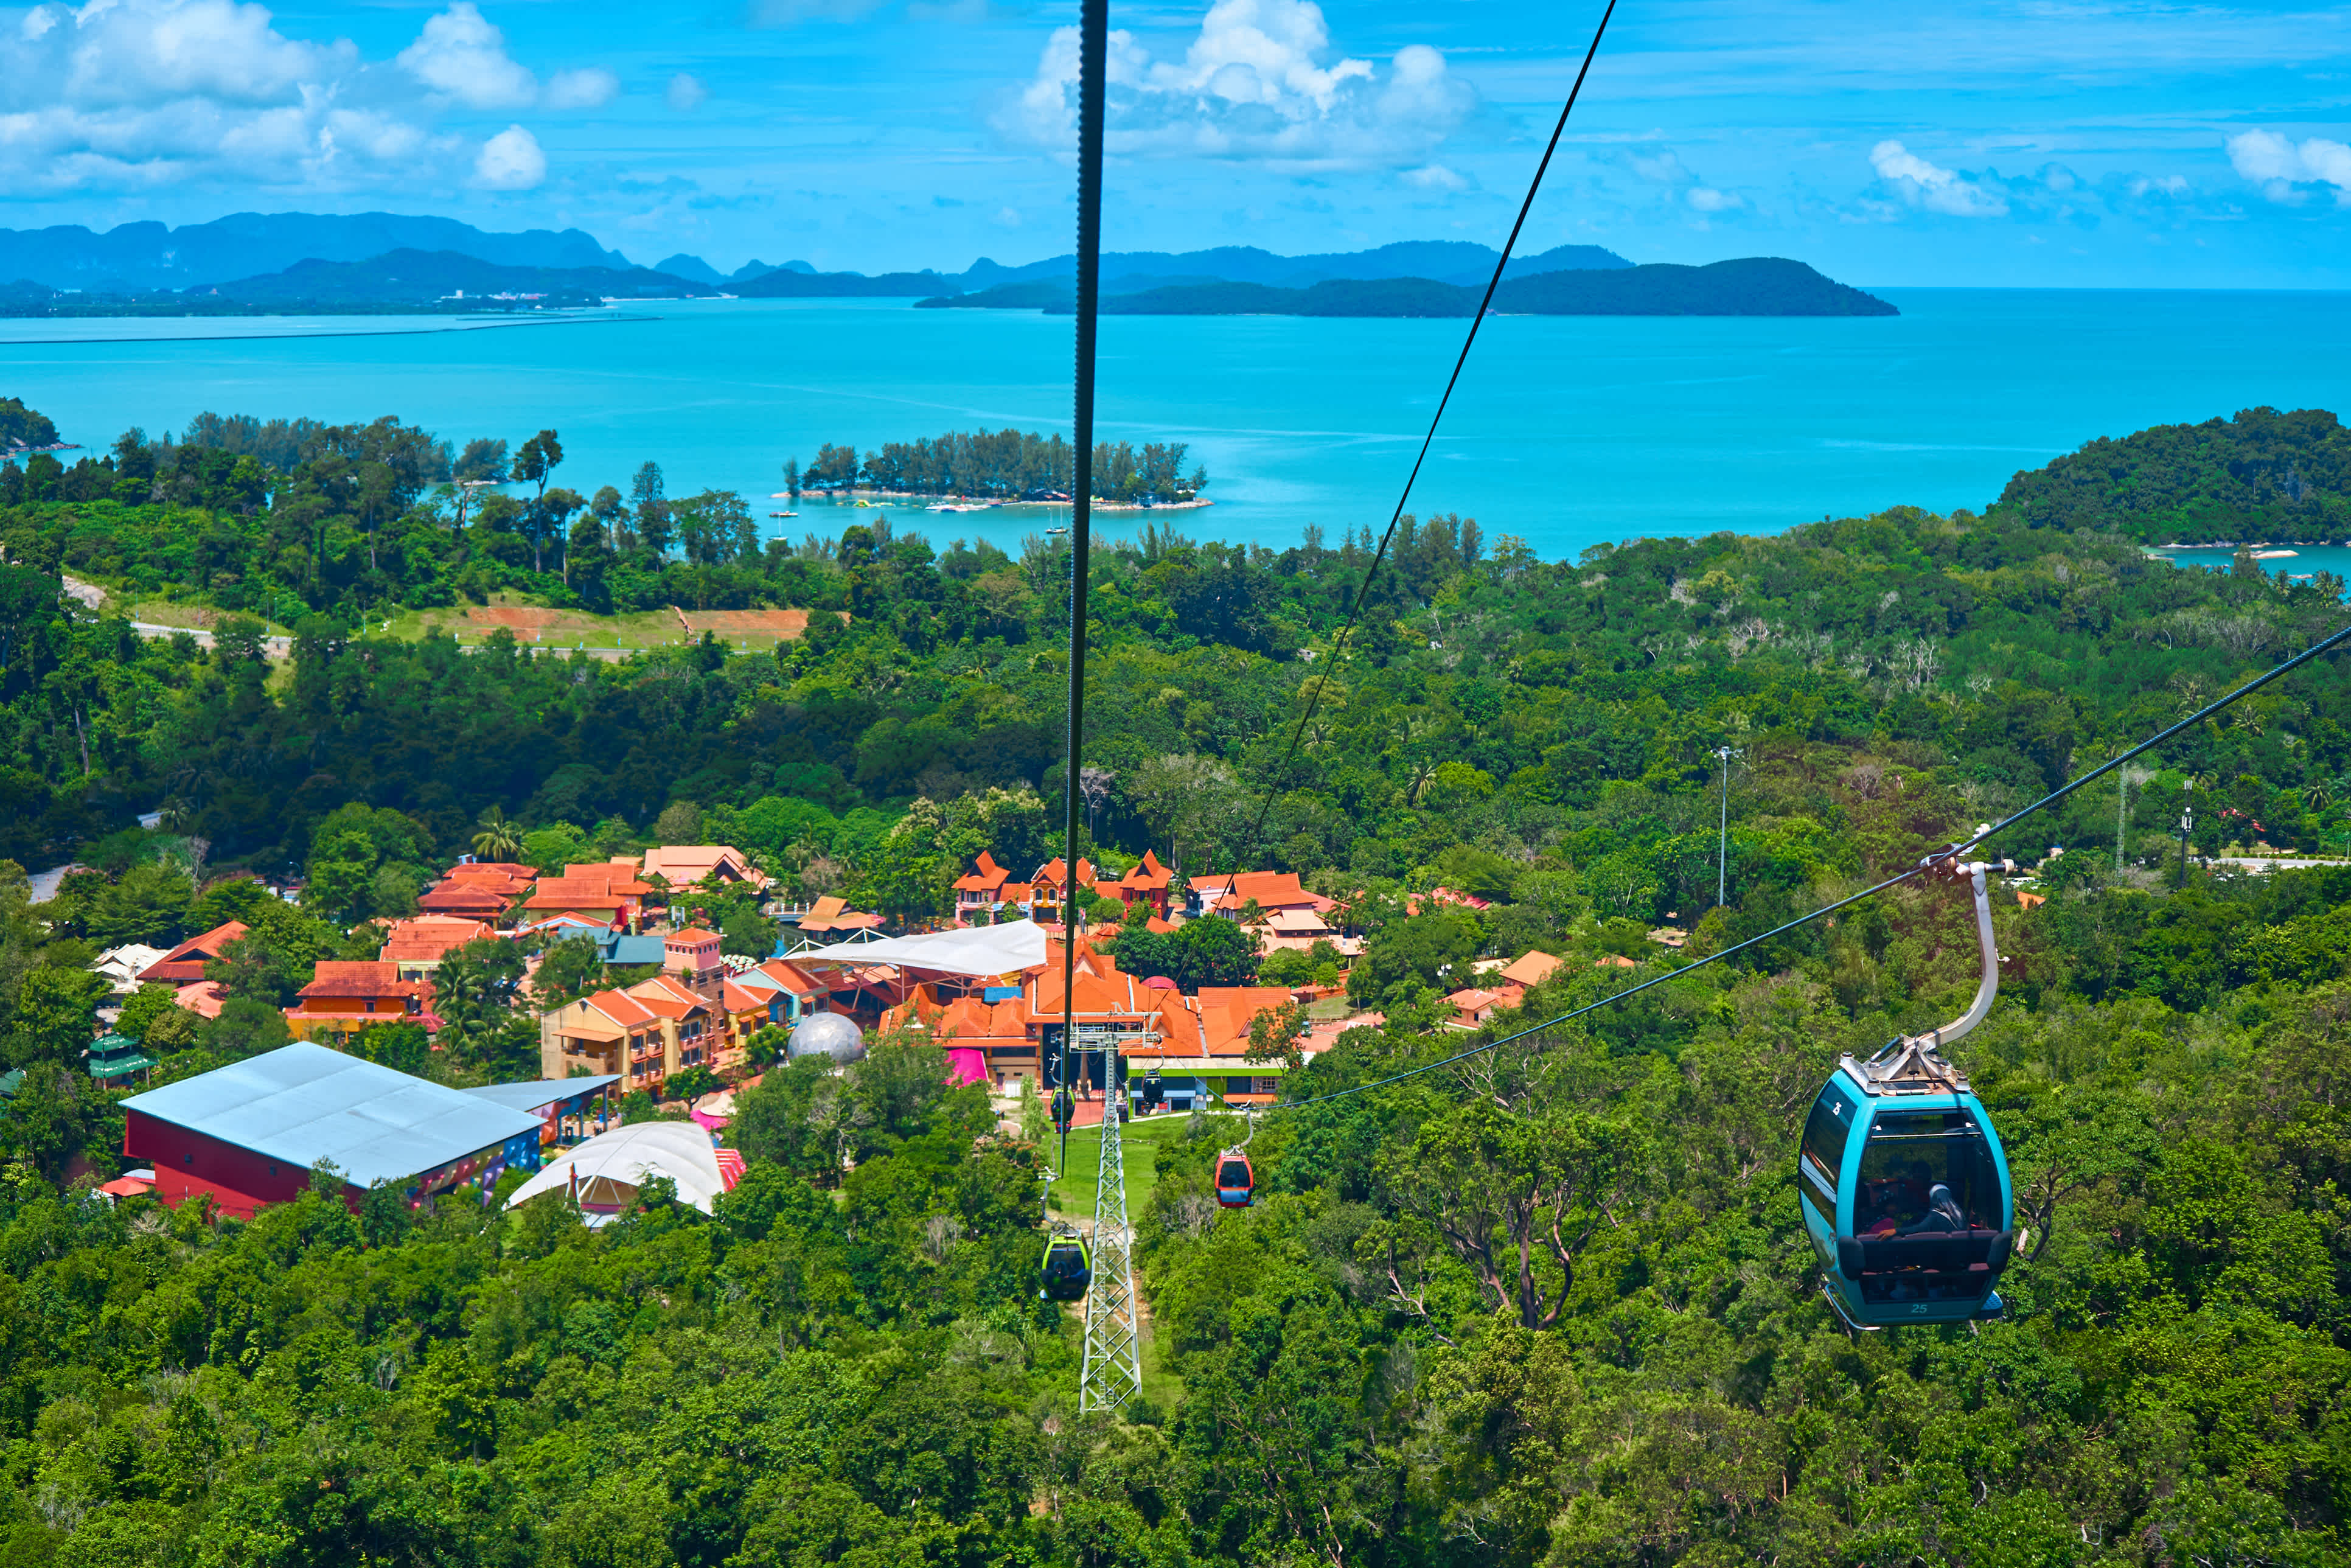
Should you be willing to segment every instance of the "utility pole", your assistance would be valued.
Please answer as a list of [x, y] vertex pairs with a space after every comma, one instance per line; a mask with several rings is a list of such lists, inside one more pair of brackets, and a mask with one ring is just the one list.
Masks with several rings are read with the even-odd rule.
[[1728, 768], [1729, 759], [1740, 754], [1726, 745], [1714, 749], [1721, 767], [1721, 778], [1719, 828], [1719, 855], [1718, 907], [1727, 905], [1727, 831]]
[[1105, 1089], [1092, 1253], [1092, 1277], [1086, 1299], [1085, 1326], [1079, 1400], [1080, 1411], [1114, 1411], [1141, 1394], [1141, 1385], [1131, 1256], [1132, 1239], [1124, 1191], [1122, 1128], [1127, 1103], [1123, 1056], [1112, 1030], [1101, 1030]]
[[2178, 885], [2184, 888], [2189, 837], [2193, 822], [2192, 798], [2193, 778], [2183, 782], [2183, 808], [2179, 820], [2180, 840], [2179, 860]]

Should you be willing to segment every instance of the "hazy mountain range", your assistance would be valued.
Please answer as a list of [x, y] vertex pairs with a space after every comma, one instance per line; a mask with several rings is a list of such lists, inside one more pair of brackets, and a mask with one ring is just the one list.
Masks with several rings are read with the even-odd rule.
[[[593, 268], [640, 280], [648, 273], [713, 289], [772, 279], [758, 294], [793, 296], [883, 294], [927, 296], [1066, 277], [1072, 262], [1067, 255], [1013, 267], [983, 257], [961, 273], [822, 274], [803, 259], [771, 265], [756, 259], [725, 274], [695, 256], [675, 253], [645, 268], [577, 229], [492, 233], [450, 218], [391, 214], [247, 214], [173, 228], [153, 222], [127, 224], [101, 233], [78, 225], [0, 231], [0, 279], [84, 293], [143, 294], [236, 286], [235, 293], [282, 293], [259, 282], [308, 263], [362, 264], [402, 252], [453, 256], [518, 269], [559, 269], [582, 283]], [[1483, 281], [1496, 258], [1492, 248], [1464, 242], [1405, 242], [1354, 254], [1283, 256], [1253, 247], [1229, 246], [1179, 255], [1157, 252], [1115, 253], [1103, 256], [1104, 285], [1113, 292], [1220, 280], [1295, 289], [1330, 279], [1421, 277], [1443, 282]], [[1512, 262], [1512, 275], [1571, 268], [1625, 267], [1632, 264], [1597, 246], [1566, 246]]]
[[[102, 234], [77, 226], [0, 231], [0, 310], [10, 314], [201, 313], [481, 309], [495, 300], [528, 308], [710, 297], [911, 298], [935, 306], [1068, 310], [1072, 258], [1066, 255], [1010, 267], [983, 256], [961, 272], [820, 273], [807, 261], [749, 262], [727, 274], [684, 252], [642, 267], [579, 229], [492, 234], [448, 218], [377, 214], [240, 214], [203, 225], [129, 224]], [[1491, 276], [1498, 252], [1469, 241], [1407, 241], [1358, 252], [1284, 256], [1255, 246], [1226, 246], [1186, 253], [1113, 252], [1101, 258], [1106, 312], [1152, 314], [1468, 315]], [[1707, 267], [1640, 267], [1600, 246], [1570, 245], [1511, 260], [1497, 307], [1541, 314], [1888, 314], [1893, 308], [1793, 262], [1754, 258]]]

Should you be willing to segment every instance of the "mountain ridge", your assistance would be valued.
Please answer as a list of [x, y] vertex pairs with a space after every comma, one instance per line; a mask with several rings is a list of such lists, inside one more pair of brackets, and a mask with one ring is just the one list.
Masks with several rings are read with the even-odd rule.
[[360, 262], [401, 249], [463, 254], [488, 263], [525, 267], [606, 267], [625, 271], [634, 265], [580, 229], [489, 232], [455, 219], [377, 213], [340, 214], [240, 213], [176, 229], [156, 221], [124, 224], [101, 233], [76, 224], [37, 229], [0, 229], [0, 277], [85, 292], [141, 292], [202, 287], [286, 269], [304, 261]]
[[[1783, 258], [1749, 256], [1697, 267], [1656, 263], [1627, 268], [1562, 270], [1508, 277], [1494, 292], [1496, 313], [1545, 315], [1898, 316], [1892, 304], [1825, 277], [1805, 264]], [[1477, 313], [1483, 286], [1469, 287], [1426, 277], [1325, 279], [1301, 289], [1238, 282], [1197, 283], [1103, 295], [1099, 308], [1105, 314], [1186, 316], [1252, 314], [1342, 318], [1467, 318]], [[941, 296], [918, 301], [916, 308], [1033, 308], [1061, 315], [1074, 308], [1066, 283], [1039, 280], [1007, 284], [976, 293]]]

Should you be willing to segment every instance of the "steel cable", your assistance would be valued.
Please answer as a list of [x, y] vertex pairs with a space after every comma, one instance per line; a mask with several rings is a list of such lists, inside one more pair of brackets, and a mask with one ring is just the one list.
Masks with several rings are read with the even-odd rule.
[[1391, 517], [1317, 681], [1306, 712], [1301, 716], [1247, 837], [1236, 843], [1233, 868], [1237, 873], [1245, 854], [1254, 855], [1271, 804], [1280, 792], [1301, 743], [1384, 561], [1438, 428], [1541, 184], [1606, 30], [1616, 0], [1608, 1], [1494, 268]]
[[2321, 642], [2003, 819], [1921, 861], [1920, 864], [1735, 945], [1562, 1014], [1544, 1022], [1435, 1061], [1344, 1089], [1266, 1108], [1266, 1113], [1301, 1109], [1397, 1082], [1493, 1051], [1507, 1044], [1553, 1030], [1585, 1014], [1613, 1005], [1748, 950], [1932, 871], [1939, 863], [1954, 861], [2001, 832], [2295, 669], [2337, 648], [2351, 637], [2351, 625], [2346, 625]]

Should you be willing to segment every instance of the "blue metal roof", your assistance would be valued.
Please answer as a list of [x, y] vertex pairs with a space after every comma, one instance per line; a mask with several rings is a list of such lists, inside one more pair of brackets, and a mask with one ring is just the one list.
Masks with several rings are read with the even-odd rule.
[[536, 1116], [308, 1042], [299, 1042], [123, 1100], [123, 1107], [288, 1164], [306, 1167], [329, 1159], [355, 1185], [405, 1178], [538, 1130]]
[[549, 1105], [599, 1091], [620, 1081], [618, 1074], [609, 1075], [586, 1075], [570, 1079], [531, 1081], [468, 1088], [462, 1092], [512, 1110], [536, 1113]]
[[607, 964], [623, 966], [663, 963], [665, 956], [664, 938], [658, 935], [633, 935], [614, 933], [598, 939], [601, 955]]

